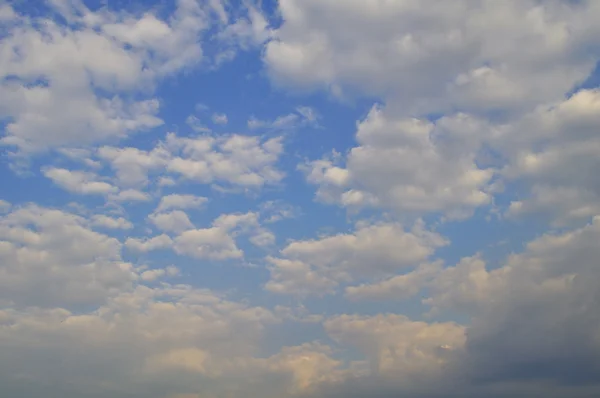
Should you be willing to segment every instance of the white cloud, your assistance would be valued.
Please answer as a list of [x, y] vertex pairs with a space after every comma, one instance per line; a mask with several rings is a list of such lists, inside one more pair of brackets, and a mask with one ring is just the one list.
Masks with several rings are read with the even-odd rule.
[[180, 210], [173, 210], [173, 211], [158, 213], [154, 213], [148, 216], [148, 219], [158, 228], [162, 231], [169, 232], [180, 233], [187, 230], [195, 228], [193, 224], [190, 220], [186, 213]]
[[199, 118], [193, 115], [190, 115], [186, 120], [186, 124], [194, 131], [198, 133], [211, 133], [212, 129], [204, 125]]
[[148, 201], [151, 199], [149, 194], [139, 190], [135, 189], [127, 189], [119, 192], [118, 194], [109, 196], [109, 199], [119, 202], [125, 202], [144, 201]]
[[185, 231], [175, 238], [174, 243], [174, 250], [179, 254], [183, 254], [198, 258], [204, 259], [204, 258], [217, 260], [238, 259], [244, 256], [243, 251], [236, 246], [235, 237], [241, 233], [250, 233], [253, 240], [257, 243], [265, 243], [265, 239], [263, 235], [265, 231], [259, 227], [258, 216], [256, 213], [235, 213], [231, 214], [223, 214], [214, 220], [211, 227], [202, 229], [193, 229]]
[[[325, 87], [336, 93], [348, 91], [383, 97], [388, 101], [393, 100], [398, 106], [396, 110], [401, 116], [439, 112], [457, 108], [467, 111], [507, 110], [521, 112], [541, 102], [556, 100], [589, 75], [595, 63], [590, 53], [597, 54], [598, 5], [593, 2], [579, 3], [551, 2], [540, 5], [533, 1], [488, 2], [481, 4], [462, 1], [451, 4], [442, 1], [424, 2], [352, 2], [333, 0], [282, 0], [279, 5], [283, 24], [273, 34], [274, 39], [266, 45], [264, 60], [274, 80], [280, 84], [304, 87]], [[533, 51], [523, 52], [515, 43], [520, 43]]]
[[228, 123], [228, 118], [226, 114], [222, 113], [214, 113], [211, 117], [211, 119], [215, 124], [224, 125]]
[[169, 236], [165, 234], [163, 234], [150, 238], [128, 238], [125, 242], [125, 246], [129, 249], [135, 251], [142, 252], [146, 252], [154, 250], [163, 249], [168, 248], [172, 246], [173, 242]]
[[271, 232], [260, 226], [258, 214], [254, 212], [222, 214], [213, 221], [210, 227], [196, 229], [186, 214], [180, 210], [174, 210], [169, 212], [153, 213], [147, 217], [161, 230], [178, 234], [173, 239], [165, 234], [152, 237], [138, 238], [128, 238], [124, 244], [133, 251], [144, 252], [172, 247], [176, 254], [202, 259], [223, 260], [243, 258], [244, 252], [236, 245], [236, 238], [240, 235], [248, 235], [252, 244], [259, 246], [267, 246], [273, 244], [275, 237]]
[[256, 246], [263, 247], [271, 246], [275, 244], [276, 238], [274, 234], [270, 231], [265, 229], [259, 229], [254, 235], [250, 237], [250, 242]]
[[208, 198], [204, 197], [197, 196], [189, 194], [170, 194], [162, 197], [155, 211], [155, 212], [159, 212], [166, 211], [174, 209], [189, 209], [202, 207], [207, 201], [208, 203]]
[[139, 275], [140, 279], [146, 282], [154, 282], [166, 276], [171, 277], [180, 276], [180, 270], [176, 267], [171, 265], [165, 268], [161, 268], [149, 269], [143, 270]]
[[536, 212], [549, 214], [557, 224], [565, 224], [575, 221], [586, 221], [600, 212], [600, 188], [592, 171], [600, 167], [600, 142], [597, 131], [600, 121], [600, 89], [576, 91], [571, 97], [556, 103], [542, 105], [519, 121], [502, 129], [494, 141], [495, 146], [507, 156], [509, 163], [504, 167], [503, 174], [510, 180], [522, 179], [532, 184], [530, 192], [526, 192], [519, 201], [515, 201], [509, 209], [509, 215], [515, 215]]
[[144, 186], [148, 184], [148, 170], [164, 167], [168, 161], [169, 157], [169, 152], [159, 146], [150, 152], [143, 151], [136, 148], [118, 148], [105, 146], [97, 149], [97, 156], [101, 159], [110, 163], [111, 168], [115, 170], [118, 184], [121, 186], [129, 187]]
[[194, 229], [186, 231], [175, 238], [174, 247], [175, 251], [180, 254], [185, 254], [197, 258], [205, 258], [219, 260], [243, 258], [243, 251], [237, 247], [234, 239], [223, 229], [214, 227], [203, 229]]
[[[87, 23], [116, 16], [95, 14], [83, 7], [73, 17], [84, 24], [79, 28], [65, 28], [49, 20], [35, 21], [20, 15], [17, 23], [10, 28], [8, 38], [1, 43], [8, 55], [1, 70], [0, 75], [15, 77], [0, 87], [2, 100], [0, 106], [12, 120], [7, 126], [3, 144], [15, 146], [22, 151], [34, 151], [56, 146], [75, 144], [86, 144], [109, 138], [120, 138], [137, 131], [152, 128], [163, 123], [155, 116], [158, 110], [158, 101], [150, 99], [133, 102], [125, 102], [117, 93], [141, 85], [145, 77], [143, 72], [144, 56], [142, 52], [123, 50], [124, 43], [92, 29]], [[110, 96], [101, 96], [94, 91], [95, 87], [111, 91]], [[48, 84], [29, 86], [39, 80], [44, 80]], [[58, 53], [64, 55], [60, 57], [52, 56]], [[62, 112], [68, 108], [69, 113]]]
[[410, 118], [396, 118], [386, 109], [374, 106], [365, 119], [359, 123], [356, 136], [360, 146], [352, 148], [346, 157], [344, 167], [339, 167], [340, 159], [313, 161], [302, 168], [306, 170], [308, 181], [318, 185], [317, 198], [323, 201], [338, 203], [347, 207], [380, 207], [392, 209], [401, 214], [412, 213], [443, 212], [452, 217], [463, 217], [471, 213], [474, 208], [491, 203], [491, 185], [494, 169], [481, 167], [476, 163], [483, 138], [491, 135], [489, 125], [466, 115], [444, 117], [434, 123], [425, 120]]
[[79, 216], [61, 211], [31, 205], [17, 208], [0, 218], [0, 299], [12, 301], [17, 305], [30, 305], [42, 307], [57, 305], [101, 303], [116, 290], [125, 288], [130, 285], [135, 275], [131, 266], [123, 261], [120, 256], [121, 245], [118, 240], [87, 228], [88, 221]]
[[143, 186], [149, 183], [149, 173], [167, 174], [206, 184], [222, 184], [251, 189], [258, 188], [268, 184], [278, 184], [285, 175], [275, 167], [283, 151], [282, 139], [277, 137], [264, 140], [258, 137], [234, 135], [183, 137], [168, 132], [165, 140], [149, 151], [133, 148], [125, 148], [103, 147], [99, 149], [98, 156], [109, 163], [116, 172], [118, 184], [122, 186]]
[[[51, 150], [42, 174], [69, 193], [106, 197], [105, 207], [87, 208], [84, 200], [66, 206], [77, 214], [18, 202], [31, 194], [53, 202], [43, 191], [5, 192], [13, 204], [0, 200], [0, 382], [8, 396], [191, 398], [381, 397], [460, 398], [534, 396], [551, 398], [599, 396], [600, 336], [599, 288], [600, 188], [595, 171], [600, 168], [600, 90], [578, 88], [600, 59], [600, 4], [592, 1], [533, 0], [473, 1], [280, 0], [274, 15], [262, 15], [263, 4], [234, 6], [222, 0], [183, 0], [136, 14], [103, 7], [91, 11], [80, 0], [48, 0], [56, 21], [19, 15], [9, 6], [1, 3], [0, 112], [7, 127], [0, 138], [16, 168], [36, 151]], [[333, 231], [340, 214], [324, 214], [313, 205], [302, 210], [302, 219], [272, 225], [273, 232], [262, 225], [299, 216], [306, 197], [300, 191], [278, 191], [296, 148], [284, 160], [283, 136], [298, 127], [318, 128], [319, 111], [301, 106], [285, 115], [249, 120], [248, 127], [264, 130], [264, 137], [212, 133], [206, 125], [226, 124], [228, 116], [199, 105], [182, 132], [127, 141], [131, 147], [118, 148], [117, 141], [160, 125], [162, 102], [153, 97], [162, 79], [201, 65], [214, 69], [241, 49], [256, 49], [274, 83], [301, 89], [323, 87], [339, 99], [379, 101], [356, 125], [355, 146], [300, 165], [309, 183], [317, 187], [316, 199], [367, 215], [349, 231], [326, 235], [305, 235], [326, 223]], [[197, 266], [228, 260], [256, 263], [260, 252], [268, 253], [261, 267], [234, 270], [226, 285], [241, 303], [213, 291], [169, 283], [180, 276], [207, 285], [215, 280]], [[516, 236], [537, 235], [521, 250], [512, 239], [502, 248], [473, 235], [484, 218], [508, 234], [520, 226], [501, 216], [521, 217], [539, 212], [555, 231], [545, 233], [539, 219]], [[198, 211], [208, 199], [188, 193], [214, 192], [209, 223]], [[127, 236], [145, 218], [161, 231], [156, 237], [149, 227], [137, 237]], [[259, 293], [252, 284], [268, 273], [264, 290], [294, 298]], [[246, 192], [247, 200], [220, 198], [225, 192]], [[400, 315], [405, 310], [431, 320], [427, 322]], [[461, 256], [471, 254], [448, 266], [448, 257]], [[123, 207], [121, 201], [147, 201]], [[452, 240], [458, 245], [437, 251]], [[259, 204], [256, 213], [243, 207]], [[466, 319], [462, 326], [447, 319]], [[472, 223], [459, 223], [475, 213]], [[399, 312], [377, 314], [378, 308]], [[262, 78], [251, 72], [246, 79]]]
[[352, 300], [391, 300], [406, 299], [414, 296], [419, 293], [425, 284], [438, 274], [441, 268], [441, 260], [433, 263], [426, 263], [421, 265], [414, 270], [408, 273], [392, 277], [376, 283], [364, 284], [357, 286], [350, 286], [345, 289], [345, 293], [346, 297]]
[[390, 275], [403, 268], [414, 266], [432, 255], [436, 249], [449, 243], [440, 234], [426, 230], [422, 222], [418, 222], [408, 232], [399, 224], [392, 223], [366, 224], [358, 224], [353, 234], [339, 234], [315, 240], [297, 241], [291, 243], [281, 250], [282, 259], [270, 259], [271, 279], [266, 286], [268, 290], [280, 293], [304, 295], [311, 291], [316, 294], [330, 293], [332, 288], [338, 284], [366, 277], [373, 278]]
[[95, 226], [99, 226], [104, 228], [113, 229], [129, 229], [133, 228], [133, 224], [129, 221], [122, 217], [115, 218], [100, 214], [92, 216], [92, 224]]
[[169, 134], [166, 143], [174, 155], [167, 166], [167, 170], [191, 180], [203, 183], [221, 182], [244, 187], [260, 187], [265, 184], [277, 183], [283, 178], [283, 174], [274, 167], [283, 151], [281, 138], [272, 138], [262, 142], [259, 138], [237, 135], [214, 138], [210, 137], [188, 138], [182, 138]]
[[298, 107], [295, 112], [279, 116], [272, 120], [261, 120], [253, 116], [246, 122], [249, 129], [262, 129], [278, 131], [290, 130], [305, 126], [317, 126], [318, 115], [314, 109], [309, 107], [303, 106], [305, 107]]
[[321, 295], [333, 293], [337, 283], [333, 278], [315, 270], [308, 264], [302, 261], [278, 258], [268, 257], [270, 275], [270, 279], [265, 286], [265, 290], [275, 293], [302, 296]]
[[285, 219], [296, 218], [301, 214], [300, 209], [289, 204], [285, 203], [281, 201], [267, 201], [261, 204], [261, 214], [264, 219], [264, 223], [274, 223]]
[[118, 188], [104, 181], [98, 181], [99, 177], [93, 173], [81, 171], [73, 171], [61, 168], [50, 167], [42, 170], [45, 176], [64, 189], [71, 192], [87, 195], [92, 194], [104, 195], [118, 191]]
[[[2, 5], [2, 20], [7, 21], [5, 38], [0, 45], [5, 61], [0, 67], [0, 75], [4, 81], [0, 88], [0, 108], [9, 121], [2, 144], [14, 147], [21, 153], [72, 145], [84, 145], [123, 138], [135, 133], [157, 127], [164, 122], [158, 117], [159, 103], [152, 95], [153, 89], [162, 78], [196, 66], [206, 57], [202, 48], [204, 36], [214, 26], [217, 32], [227, 30], [228, 15], [219, 1], [200, 2], [189, 0], [179, 0], [170, 14], [163, 19], [153, 12], [135, 15], [122, 10], [116, 11], [106, 8], [93, 11], [80, 1], [54, 1], [49, 3], [68, 23], [58, 23], [59, 17], [53, 19], [18, 14], [8, 5]], [[232, 55], [237, 51], [247, 35], [235, 35], [236, 42], [217, 33], [214, 37]], [[261, 15], [257, 10], [247, 10], [245, 18], [237, 18], [237, 24], [247, 20], [257, 22]], [[142, 94], [140, 100], [130, 100], [132, 92]]]

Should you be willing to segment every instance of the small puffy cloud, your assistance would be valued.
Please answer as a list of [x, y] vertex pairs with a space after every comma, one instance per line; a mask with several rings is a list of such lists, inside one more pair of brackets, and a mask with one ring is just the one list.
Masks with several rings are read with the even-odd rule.
[[250, 238], [250, 242], [256, 246], [260, 247], [264, 247], [271, 246], [275, 243], [276, 239], [275, 235], [271, 231], [264, 229], [260, 229], [254, 234]]
[[139, 252], [147, 252], [155, 250], [163, 249], [171, 247], [173, 243], [172, 239], [166, 234], [160, 234], [162, 235], [155, 236], [151, 238], [129, 238], [125, 241], [125, 245], [128, 249]]
[[169, 157], [169, 153], [162, 148], [156, 148], [149, 152], [134, 148], [129, 147], [125, 148], [119, 148], [104, 146], [98, 149], [96, 154], [98, 158], [109, 163], [111, 168], [116, 171], [116, 179], [120, 186], [131, 187], [141, 187], [148, 184], [148, 170], [164, 167]]
[[174, 243], [174, 250], [179, 254], [183, 254], [202, 259], [205, 258], [219, 260], [243, 258], [243, 251], [237, 247], [234, 239], [223, 229], [214, 227], [203, 229], [194, 229], [186, 231], [175, 238]]
[[158, 228], [162, 231], [169, 232], [180, 233], [187, 230], [195, 228], [193, 224], [190, 220], [186, 213], [180, 210], [175, 210], [166, 212], [158, 213], [154, 213], [148, 216], [148, 219]]
[[170, 194], [162, 197], [155, 211], [156, 212], [161, 212], [170, 210], [175, 209], [189, 209], [202, 207], [206, 203], [208, 202], [208, 198], [204, 197], [197, 196], [189, 194]]
[[[153, 213], [148, 216], [149, 220], [162, 231], [174, 233], [173, 239], [165, 234], [152, 237], [138, 238], [128, 238], [125, 242], [125, 246], [134, 251], [143, 252], [168, 248], [172, 248], [175, 253], [201, 259], [221, 260], [242, 259], [245, 253], [237, 246], [236, 239], [241, 235], [246, 235], [252, 244], [261, 247], [273, 245], [275, 238], [271, 231], [260, 226], [258, 214], [253, 212], [245, 213], [235, 213], [223, 214], [213, 220], [211, 226], [204, 228], [195, 228], [186, 213], [180, 210], [174, 210], [163, 212]], [[179, 204], [188, 202], [174, 201]]]
[[301, 213], [300, 209], [284, 202], [280, 201], [275, 201], [271, 200], [265, 202], [260, 205], [260, 211], [265, 223], [274, 223], [286, 219], [294, 218], [298, 217]]
[[253, 243], [259, 245], [270, 244], [274, 238], [268, 235], [268, 231], [266, 231], [260, 227], [257, 213], [240, 213], [224, 214], [216, 218], [213, 222], [211, 227], [202, 229], [192, 229], [185, 231], [174, 239], [174, 249], [176, 253], [203, 259], [205, 258], [217, 260], [238, 259], [242, 258], [244, 255], [243, 251], [237, 246], [235, 239], [240, 233], [245, 234], [250, 234], [250, 238]]
[[210, 137], [182, 138], [169, 134], [166, 143], [174, 155], [167, 166], [167, 171], [179, 175], [187, 179], [203, 183], [224, 183], [232, 185], [251, 188], [280, 182], [284, 175], [274, 167], [283, 151], [280, 137], [272, 138], [262, 142], [261, 138], [237, 135], [214, 138]]
[[142, 271], [139, 275], [140, 279], [146, 282], [153, 282], [158, 280], [166, 276], [171, 277], [180, 276], [180, 271], [176, 266], [170, 265], [169, 267], [163, 268], [150, 269]]
[[200, 119], [197, 116], [193, 115], [189, 115], [186, 119], [186, 123], [194, 132], [199, 133], [211, 133], [212, 129], [204, 125]]
[[211, 119], [214, 124], [223, 125], [227, 124], [228, 122], [228, 118], [226, 114], [222, 113], [216, 113], [211, 116]]
[[121, 217], [115, 218], [100, 214], [92, 216], [92, 225], [105, 228], [112, 229], [129, 229], [133, 228], [133, 224], [125, 218]]
[[73, 171], [61, 168], [51, 167], [43, 169], [44, 175], [62, 188], [70, 192], [88, 195], [104, 195], [117, 192], [118, 188], [104, 181], [99, 181], [99, 177], [93, 173], [81, 171]]

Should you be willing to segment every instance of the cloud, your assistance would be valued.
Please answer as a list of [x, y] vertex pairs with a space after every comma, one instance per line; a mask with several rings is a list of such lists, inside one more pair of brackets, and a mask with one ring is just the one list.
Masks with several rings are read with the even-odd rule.
[[375, 106], [358, 125], [356, 136], [360, 146], [352, 148], [345, 159], [345, 167], [340, 167], [341, 159], [326, 159], [310, 162], [302, 167], [306, 172], [308, 181], [318, 186], [317, 199], [353, 208], [372, 207], [381, 207], [394, 210], [401, 214], [408, 212], [419, 214], [431, 212], [442, 212], [452, 217], [463, 217], [471, 213], [473, 209], [491, 203], [491, 184], [494, 171], [491, 167], [479, 167], [477, 160], [482, 141], [486, 134], [490, 135], [490, 127], [478, 120], [463, 114], [440, 118], [435, 124], [423, 119], [393, 117], [387, 109]]
[[223, 214], [214, 220], [211, 227], [200, 229], [190, 229], [185, 231], [175, 238], [174, 243], [174, 249], [176, 253], [190, 256], [201, 259], [211, 259], [216, 260], [239, 259], [243, 258], [244, 252], [237, 245], [235, 239], [239, 234], [251, 234], [250, 239], [255, 245], [262, 246], [271, 244], [274, 238], [270, 232], [260, 227], [257, 214], [249, 212], [244, 214], [239, 213], [227, 214]]
[[[553, 2], [540, 6], [532, 1], [514, 1], [479, 4], [462, 1], [450, 5], [438, 0], [428, 4], [413, 2], [364, 2], [283, 0], [278, 7], [283, 21], [265, 47], [264, 61], [274, 81], [280, 85], [298, 87], [327, 88], [335, 94], [354, 92], [384, 98], [397, 104], [396, 110], [403, 116], [447, 111], [452, 108], [476, 112], [499, 110], [518, 112], [534, 107], [537, 103], [556, 100], [589, 75], [596, 63], [587, 55], [598, 50], [594, 34], [597, 30], [597, 4]], [[519, 42], [535, 50], [525, 53], [515, 44]]]
[[290, 130], [306, 126], [311, 126], [316, 127], [319, 116], [313, 108], [304, 106], [296, 108], [296, 112], [279, 116], [272, 120], [262, 120], [252, 116], [247, 122], [248, 128], [252, 130], [259, 129], [278, 131]]
[[235, 135], [183, 137], [168, 132], [164, 141], [160, 142], [154, 149], [147, 151], [131, 147], [125, 148], [103, 147], [99, 149], [98, 156], [107, 162], [116, 172], [117, 181], [122, 186], [146, 186], [149, 182], [149, 174], [165, 174], [205, 184], [220, 184], [251, 189], [258, 188], [268, 184], [277, 184], [285, 175], [275, 167], [283, 151], [282, 139], [277, 137], [264, 140], [258, 137]]
[[166, 275], [170, 277], [178, 276], [180, 275], [180, 271], [177, 267], [173, 266], [169, 266], [166, 268], [162, 268], [152, 269], [146, 270], [140, 273], [140, 277], [142, 281], [149, 282], [153, 282], [158, 280]]
[[136, 148], [119, 148], [103, 146], [98, 149], [97, 156], [102, 160], [109, 163], [111, 168], [115, 170], [117, 182], [122, 186], [129, 187], [142, 187], [148, 184], [148, 170], [161, 167], [168, 161], [169, 155], [167, 151], [160, 147], [148, 152], [140, 150]]
[[[97, 312], [78, 314], [62, 308], [48, 309], [32, 309], [25, 311], [1, 311], [3, 328], [0, 334], [0, 343], [6, 356], [1, 360], [3, 385], [7, 388], [19, 388], [12, 378], [19, 374], [31, 381], [26, 389], [43, 388], [50, 379], [60, 380], [68, 396], [76, 393], [97, 376], [111, 382], [111, 386], [103, 387], [119, 396], [132, 385], [137, 385], [130, 393], [161, 398], [155, 388], [166, 383], [177, 390], [201, 387], [222, 389], [224, 385], [214, 381], [236, 373], [236, 369], [242, 369], [255, 362], [263, 369], [259, 374], [277, 373], [269, 369], [288, 371], [283, 367], [303, 352], [290, 350], [271, 359], [252, 360], [264, 327], [277, 321], [272, 313], [264, 308], [248, 306], [223, 299], [209, 291], [199, 290], [184, 285], [166, 286], [158, 288], [138, 287], [133, 290], [119, 294], [98, 308]], [[65, 372], [48, 372], [48, 366], [33, 359], [38, 355], [60, 359], [61, 367]], [[234, 337], [241, 328], [245, 331], [244, 338]], [[24, 354], [7, 361], [16, 351]], [[291, 362], [288, 366], [290, 372], [297, 368]], [[51, 340], [52, 344], [37, 344]], [[310, 381], [307, 374], [302, 380]], [[178, 381], [185, 383], [177, 388]]]
[[174, 209], [187, 209], [198, 208], [204, 205], [208, 200], [208, 198], [204, 197], [197, 196], [189, 194], [170, 194], [162, 197], [155, 211], [155, 212], [159, 212], [166, 211]]
[[[472, 383], [492, 383], [531, 382], [535, 387], [535, 380], [551, 380], [558, 383], [586, 385], [597, 378], [598, 348], [595, 334], [600, 327], [599, 319], [594, 312], [597, 299], [598, 273], [594, 267], [597, 249], [595, 242], [600, 232], [597, 216], [592, 223], [578, 229], [559, 234], [546, 234], [528, 243], [524, 252], [511, 255], [503, 265], [494, 269], [488, 269], [485, 262], [478, 256], [464, 258], [454, 266], [434, 270], [410, 288], [417, 290], [427, 288], [424, 303], [432, 307], [435, 314], [445, 311], [457, 311], [472, 318], [466, 330], [465, 352], [452, 358], [447, 367]], [[387, 282], [351, 291], [372, 298], [386, 299], [394, 294], [401, 299], [407, 290], [394, 289], [395, 277]], [[413, 278], [422, 273], [417, 269]], [[464, 384], [463, 389], [471, 388]]]
[[[600, 6], [595, 1], [280, 0], [274, 8], [264, 2], [229, 4], [222, 0], [178, 0], [170, 6], [132, 5], [129, 11], [109, 7], [90, 8], [80, 0], [50, 0], [33, 8], [0, 4], [0, 115], [8, 170], [0, 170], [2, 181], [9, 181], [0, 201], [0, 386], [10, 397], [61, 396], [62, 398], [379, 398], [600, 397], [600, 187], [595, 171], [600, 167], [600, 91], [595, 87], [600, 59]], [[283, 139], [296, 129], [320, 129], [321, 119], [327, 122], [328, 134], [288, 142]], [[41, 170], [22, 180], [23, 175], [3, 175], [25, 165]], [[240, 51], [249, 52], [232, 68], [220, 68]], [[247, 120], [248, 135], [235, 133], [238, 120]], [[197, 77], [202, 70], [211, 71], [210, 81]], [[306, 105], [281, 111], [290, 101]], [[48, 179], [64, 193], [48, 190]]]
[[471, 354], [467, 362], [472, 377], [483, 380], [547, 379], [565, 383], [588, 383], [597, 378], [599, 349], [595, 335], [600, 327], [600, 319], [595, 313], [598, 290], [598, 273], [595, 267], [598, 249], [595, 243], [600, 233], [600, 221], [596, 216], [592, 223], [575, 230], [559, 234], [547, 234], [529, 243], [523, 253], [512, 255], [501, 268], [485, 270], [485, 264], [477, 260], [465, 260], [455, 267], [444, 271], [433, 283], [432, 296], [427, 302], [439, 308], [453, 308], [475, 314], [468, 331], [467, 348]]
[[525, 192], [521, 199], [513, 201], [508, 210], [509, 215], [515, 216], [530, 213], [546, 213], [560, 226], [577, 221], [587, 221], [599, 212], [598, 201], [600, 197], [600, 187], [590, 171], [598, 167], [598, 155], [600, 151], [600, 141], [596, 133], [600, 119], [597, 114], [600, 109], [600, 89], [584, 89], [575, 92], [572, 96], [556, 103], [544, 104], [514, 124], [503, 128], [494, 143], [506, 156], [509, 160], [503, 171], [506, 178], [512, 180], [519, 179], [529, 182], [532, 186], [529, 192]]
[[129, 221], [122, 217], [115, 218], [100, 214], [92, 217], [92, 224], [101, 227], [111, 229], [129, 229], [133, 228], [133, 224]]
[[34, 205], [15, 208], [0, 218], [0, 279], [0, 300], [9, 300], [19, 306], [49, 307], [59, 305], [86, 305], [102, 303], [117, 290], [125, 288], [130, 285], [135, 277], [131, 264], [126, 263], [120, 256], [121, 244], [117, 239], [91, 230], [87, 225], [87, 220], [77, 215], [58, 210], [45, 208]]
[[[241, 40], [249, 36], [227, 25], [229, 17], [219, 1], [200, 2], [189, 0], [179, 0], [171, 13], [163, 18], [153, 12], [136, 14], [104, 7], [93, 11], [81, 1], [49, 1], [56, 14], [56, 18], [17, 14], [8, 4], [2, 7], [2, 20], [6, 22], [6, 34], [1, 46], [6, 60], [0, 70], [3, 82], [0, 86], [0, 109], [8, 121], [1, 143], [15, 149], [22, 154], [71, 145], [85, 145], [119, 139], [160, 126], [164, 123], [159, 116], [159, 99], [151, 97], [155, 87], [163, 78], [197, 66], [208, 57], [223, 58], [216, 55], [206, 55], [202, 47], [205, 35], [212, 27], [219, 31], [237, 31], [236, 42], [217, 33], [214, 37], [231, 57], [240, 49]], [[249, 20], [256, 22], [261, 16], [257, 10], [251, 9], [239, 18], [235, 26]], [[132, 101], [133, 93], [142, 93], [141, 99]]]
[[320, 294], [331, 293], [333, 288], [340, 283], [345, 283], [366, 277], [373, 278], [392, 274], [400, 269], [413, 266], [426, 259], [434, 253], [435, 249], [449, 243], [441, 236], [424, 228], [423, 222], [417, 222], [410, 231], [405, 230], [402, 225], [393, 223], [359, 224], [352, 234], [338, 234], [316, 240], [293, 241], [280, 251], [283, 258], [269, 258], [271, 278], [265, 289], [279, 293], [305, 295], [309, 293]]
[[42, 170], [45, 176], [50, 179], [56, 184], [70, 192], [87, 195], [94, 194], [104, 195], [118, 191], [118, 188], [104, 181], [98, 181], [99, 177], [93, 173], [81, 171], [73, 171], [61, 168], [54, 168], [53, 167]]
[[154, 213], [148, 216], [148, 218], [156, 227], [162, 231], [179, 233], [194, 228], [193, 224], [190, 220], [186, 213], [180, 210], [174, 210], [168, 212], [158, 213]]
[[442, 265], [440, 261], [432, 263], [426, 263], [419, 266], [414, 270], [408, 273], [392, 277], [376, 283], [364, 284], [357, 286], [350, 286], [345, 289], [345, 296], [352, 300], [397, 300], [406, 299], [414, 296], [419, 293], [429, 280], [438, 273]]
[[264, 223], [274, 223], [285, 219], [289, 219], [299, 217], [300, 213], [300, 209], [289, 204], [285, 203], [281, 201], [267, 201], [261, 204], [261, 213], [264, 219]]
[[146, 252], [156, 250], [163, 249], [171, 247], [173, 243], [171, 238], [165, 234], [160, 235], [149, 238], [129, 238], [125, 241], [125, 245], [128, 249], [139, 252]]
[[465, 330], [463, 326], [451, 322], [429, 324], [424, 322], [412, 321], [405, 316], [390, 314], [380, 314], [376, 316], [343, 315], [327, 320], [324, 324], [327, 333], [336, 341], [355, 347], [366, 355], [375, 374], [382, 374], [393, 375], [407, 381], [414, 377], [422, 380], [428, 376], [434, 376], [441, 371], [443, 366], [447, 361], [452, 351], [462, 349], [465, 342]]
[[228, 123], [228, 119], [227, 115], [223, 113], [219, 114], [220, 113], [214, 113], [211, 117], [212, 122], [219, 125], [223, 125]]
[[119, 192], [118, 194], [109, 196], [109, 199], [119, 202], [127, 202], [148, 201], [151, 199], [149, 194], [136, 189], [127, 189]]

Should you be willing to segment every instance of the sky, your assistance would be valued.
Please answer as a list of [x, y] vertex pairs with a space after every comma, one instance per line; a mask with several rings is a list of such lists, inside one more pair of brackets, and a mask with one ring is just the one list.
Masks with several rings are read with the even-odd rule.
[[91, 398], [288, 398], [595, 397], [600, 395], [600, 115], [600, 1], [587, 0], [134, 0], [0, 0], [0, 381], [6, 397]]

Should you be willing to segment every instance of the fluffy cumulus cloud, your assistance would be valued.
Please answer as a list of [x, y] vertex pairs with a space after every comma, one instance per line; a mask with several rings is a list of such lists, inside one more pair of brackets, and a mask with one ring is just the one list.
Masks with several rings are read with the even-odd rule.
[[596, 1], [538, 0], [477, 1], [409, 0], [293, 0], [265, 1], [181, 0], [121, 4], [83, 0], [47, 0], [40, 2], [0, 2], [0, 384], [6, 397], [125, 398], [359, 398], [600, 397], [600, 178], [600, 3]]
[[311, 162], [305, 166], [308, 181], [318, 185], [317, 198], [349, 207], [380, 206], [393, 209], [402, 213], [411, 212], [420, 213], [442, 211], [454, 216], [462, 216], [474, 208], [490, 203], [494, 171], [492, 167], [480, 166], [477, 161], [481, 143], [491, 128], [486, 124], [468, 115], [460, 114], [442, 118], [435, 123], [421, 119], [390, 116], [385, 110], [375, 106], [358, 126], [356, 136], [360, 145], [351, 149], [345, 160], [345, 168], [337, 164], [336, 159], [324, 159]]
[[412, 266], [432, 255], [437, 247], [446, 245], [447, 241], [438, 234], [425, 229], [422, 222], [418, 222], [412, 229], [407, 231], [399, 224], [391, 224], [357, 225], [355, 233], [333, 235], [316, 240], [294, 241], [281, 250], [281, 254], [285, 258], [269, 258], [271, 279], [265, 287], [270, 291], [288, 294], [305, 294], [310, 293], [321, 294], [330, 292], [330, 288], [342, 283], [360, 279], [392, 274], [400, 269]]
[[[482, 2], [477, 4], [467, 1], [448, 4], [443, 1], [432, 1], [425, 4], [418, 1], [350, 1], [285, 0], [280, 2], [280, 13], [285, 22], [275, 31], [265, 50], [264, 59], [275, 80], [280, 84], [325, 87], [339, 94], [347, 90], [359, 90], [393, 99], [404, 106], [400, 113], [429, 112], [459, 107], [475, 111], [494, 109], [514, 109], [518, 111], [542, 101], [558, 99], [576, 83], [586, 78], [594, 67], [594, 58], [589, 56], [590, 52], [599, 50], [594, 36], [598, 28], [597, 5], [590, 1], [577, 4], [561, 1], [548, 1], [543, 4], [533, 1]], [[525, 53], [523, 46], [532, 49]]]

